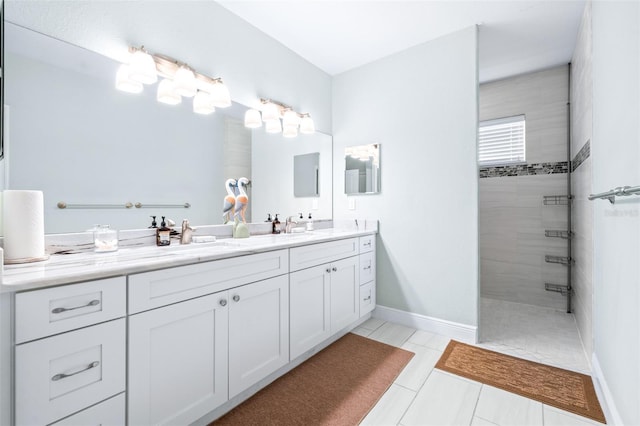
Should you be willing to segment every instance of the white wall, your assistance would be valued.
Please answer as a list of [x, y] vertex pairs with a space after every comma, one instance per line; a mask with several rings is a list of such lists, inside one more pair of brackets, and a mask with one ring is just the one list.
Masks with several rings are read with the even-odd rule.
[[[473, 27], [412, 48], [335, 77], [333, 88], [334, 184], [334, 218], [370, 217], [379, 219], [377, 294], [378, 304], [401, 310], [473, 326], [477, 325], [478, 269], [477, 184], [477, 30]], [[368, 143], [381, 143], [381, 193], [377, 195], [354, 196], [356, 209], [348, 210], [348, 198], [344, 193], [344, 147]]]
[[[592, 160], [590, 156], [572, 172], [572, 193], [574, 197], [572, 205], [572, 224], [575, 235], [572, 241], [572, 257], [575, 261], [572, 283], [574, 290], [573, 306], [576, 321], [586, 354], [590, 359], [593, 349], [593, 334], [592, 330], [593, 302], [593, 202], [588, 200], [588, 195], [593, 192], [591, 187], [592, 175]], [[592, 99], [593, 89], [591, 64], [592, 58], [591, 3], [586, 3], [572, 60], [572, 97], [571, 118], [572, 135], [571, 158], [575, 159], [580, 150], [592, 140]], [[575, 161], [574, 167], [579, 163]]]
[[272, 98], [291, 105], [298, 111], [311, 113], [319, 131], [331, 133], [331, 77], [213, 1], [158, 1], [56, 0], [5, 1], [5, 19], [9, 21], [105, 55], [116, 60], [125, 61], [128, 45], [143, 45], [152, 52], [165, 54], [187, 63], [197, 70], [213, 77], [222, 77], [229, 88], [233, 100], [246, 105], [252, 104], [259, 96]]
[[[593, 232], [594, 256], [594, 356], [597, 360], [619, 417], [612, 422], [633, 425], [640, 424], [640, 314], [640, 197], [635, 196], [612, 204], [605, 200], [594, 200], [594, 228]], [[599, 192], [623, 185], [640, 185], [640, 76], [640, 2], [600, 2], [592, 3], [593, 59], [593, 127], [592, 154], [593, 192]]]
[[[566, 310], [566, 298], [557, 293], [545, 291], [545, 283], [567, 285], [567, 271], [564, 265], [545, 263], [545, 255], [567, 256], [567, 240], [545, 237], [545, 230], [567, 230], [567, 206], [543, 205], [543, 195], [567, 194], [567, 173], [534, 175], [489, 177], [479, 179], [481, 290], [482, 296], [502, 300]], [[479, 117], [481, 121], [523, 114], [526, 119], [526, 164], [567, 162], [567, 129], [568, 67], [564, 65], [550, 69], [518, 76], [480, 85]]]

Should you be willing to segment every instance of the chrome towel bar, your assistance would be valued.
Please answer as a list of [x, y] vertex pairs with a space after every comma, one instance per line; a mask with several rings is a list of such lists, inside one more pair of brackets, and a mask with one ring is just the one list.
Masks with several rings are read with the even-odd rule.
[[140, 209], [141, 208], [189, 208], [191, 207], [190, 203], [176, 204], [143, 204], [139, 202], [134, 203], [128, 202], [124, 204], [69, 204], [65, 202], [61, 201], [56, 204], [59, 209], [114, 209], [123, 208], [130, 209], [133, 207]]
[[615, 203], [615, 196], [627, 196], [635, 194], [640, 194], [640, 186], [636, 186], [632, 187], [628, 186], [623, 187], [617, 187], [606, 192], [601, 193], [597, 194], [590, 194], [588, 198], [589, 200], [602, 199], [608, 199], [612, 205]]

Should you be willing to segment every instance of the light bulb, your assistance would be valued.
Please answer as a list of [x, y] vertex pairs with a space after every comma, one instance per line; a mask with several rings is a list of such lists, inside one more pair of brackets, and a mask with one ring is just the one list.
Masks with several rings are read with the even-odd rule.
[[139, 93], [143, 91], [143, 86], [141, 82], [134, 81], [129, 78], [129, 72], [130, 68], [127, 64], [122, 64], [119, 68], [116, 75], [116, 87], [118, 90], [130, 93]]
[[[276, 120], [270, 120], [265, 122], [265, 128], [266, 132], [271, 133], [280, 133], [282, 130], [281, 124], [279, 119], [274, 119]], [[264, 114], [263, 112], [263, 116], [264, 118]]]
[[194, 97], [193, 102], [193, 112], [200, 114], [209, 114], [214, 113], [215, 109], [213, 104], [211, 95], [209, 93], [202, 91], [198, 91]]
[[309, 115], [305, 115], [302, 119], [300, 123], [300, 132], [304, 134], [311, 134], [315, 132], [315, 128], [314, 123], [310, 116]]
[[250, 109], [245, 112], [244, 123], [245, 127], [252, 128], [256, 128], [261, 127], [262, 123], [261, 115], [259, 111], [255, 109]]
[[279, 121], [280, 116], [280, 112], [278, 106], [275, 104], [271, 103], [267, 103], [264, 107], [262, 113], [262, 120], [265, 122], [274, 121], [272, 120], [277, 120]]
[[180, 95], [186, 97], [193, 97], [196, 93], [197, 89], [195, 76], [192, 70], [182, 65], [176, 72], [174, 78], [174, 82], [175, 92]]
[[157, 80], [157, 74], [155, 62], [152, 56], [143, 50], [140, 49], [135, 51], [131, 56], [129, 74], [129, 79], [145, 84], [154, 84]]
[[296, 128], [296, 135], [297, 133], [297, 128], [300, 122], [300, 118], [296, 112], [292, 110], [288, 110], [284, 113], [283, 120], [283, 128], [287, 129], [285, 128], [291, 127]]
[[211, 94], [213, 105], [217, 107], [224, 108], [231, 106], [231, 100], [229, 91], [226, 85], [222, 81], [218, 81], [211, 86]]
[[157, 97], [157, 101], [167, 104], [171, 105], [175, 105], [180, 104], [182, 99], [181, 96], [176, 93], [173, 81], [167, 79], [163, 79], [158, 86]]

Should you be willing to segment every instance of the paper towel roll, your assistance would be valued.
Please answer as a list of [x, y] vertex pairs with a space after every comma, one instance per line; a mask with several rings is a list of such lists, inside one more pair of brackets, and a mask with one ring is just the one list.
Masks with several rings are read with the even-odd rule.
[[25, 262], [37, 260], [45, 257], [44, 228], [43, 195], [42, 191], [12, 190], [5, 190], [3, 196], [4, 257], [7, 263], [16, 262]]

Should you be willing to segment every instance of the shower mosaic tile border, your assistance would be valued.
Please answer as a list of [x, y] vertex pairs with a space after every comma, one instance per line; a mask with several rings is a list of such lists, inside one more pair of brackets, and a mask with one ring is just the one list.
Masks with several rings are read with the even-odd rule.
[[584, 161], [590, 157], [590, 138], [583, 146], [573, 159], [571, 163], [571, 172], [574, 172]]
[[481, 167], [479, 170], [479, 178], [509, 177], [514, 176], [522, 176], [535, 175], [568, 173], [569, 167], [567, 160], [562, 162], [555, 162], [539, 163], [512, 165], [485, 167]]

